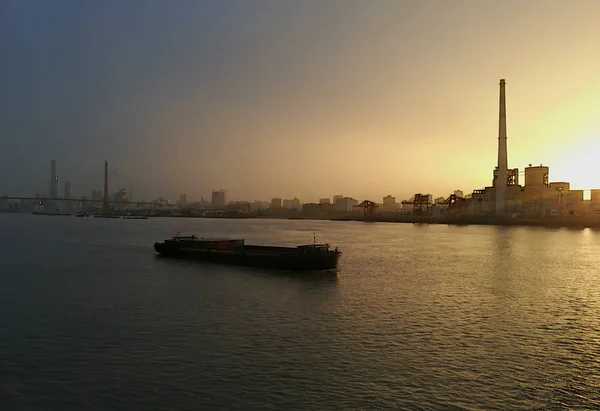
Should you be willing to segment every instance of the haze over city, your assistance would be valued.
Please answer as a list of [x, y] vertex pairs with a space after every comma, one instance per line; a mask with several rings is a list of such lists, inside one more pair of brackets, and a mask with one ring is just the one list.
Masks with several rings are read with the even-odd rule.
[[192, 198], [210, 194], [212, 188], [225, 188], [232, 198], [300, 197], [304, 202], [335, 194], [377, 199], [388, 193], [404, 199], [419, 191], [445, 195], [459, 188], [466, 192], [490, 185], [496, 160], [498, 125], [498, 78], [507, 79], [508, 166], [522, 168], [530, 163], [550, 165], [552, 181], [570, 181], [573, 188], [600, 188], [600, 56], [598, 52], [600, 3], [593, 1], [374, 1], [331, 0], [325, 1], [201, 1], [55, 2], [5, 1], [0, 6], [1, 94], [0, 193], [22, 195], [48, 190], [48, 159], [58, 158], [60, 176], [73, 182], [74, 195], [88, 194], [90, 188], [101, 188], [103, 160], [152, 195], [187, 193]]

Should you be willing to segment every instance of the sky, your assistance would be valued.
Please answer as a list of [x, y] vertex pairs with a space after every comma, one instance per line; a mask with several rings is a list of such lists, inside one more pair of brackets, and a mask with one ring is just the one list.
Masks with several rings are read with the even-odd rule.
[[178, 197], [180, 192], [195, 200], [215, 189], [226, 189], [230, 199], [300, 198], [304, 203], [338, 194], [377, 201], [390, 193], [399, 201], [419, 192], [445, 197], [457, 188], [467, 193], [490, 185], [497, 157], [499, 79], [506, 79], [508, 147], [508, 167], [522, 169], [529, 164], [549, 165], [551, 181], [570, 181], [573, 189], [600, 188], [600, 2], [595, 0], [369, 0], [190, 0], [66, 1], [0, 0], [0, 194], [25, 195], [49, 190], [50, 159], [57, 158], [60, 181], [71, 180], [73, 195], [88, 195], [92, 188], [102, 188], [103, 160], [109, 161], [111, 191], [132, 186], [138, 197]]

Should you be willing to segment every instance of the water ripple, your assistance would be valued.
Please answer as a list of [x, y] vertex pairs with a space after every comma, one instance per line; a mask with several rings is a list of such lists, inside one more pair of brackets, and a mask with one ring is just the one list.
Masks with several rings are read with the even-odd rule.
[[[0, 250], [0, 313], [0, 410], [383, 410], [413, 410], [600, 409], [600, 284], [598, 277], [600, 233], [587, 230], [546, 230], [535, 228], [462, 227], [267, 220], [240, 221], [168, 219], [144, 220], [143, 224], [97, 219], [67, 219], [0, 215]], [[344, 251], [338, 275], [300, 277], [296, 275], [155, 258], [152, 243], [177, 231], [246, 238], [253, 243], [286, 244], [312, 241], [312, 231]]]

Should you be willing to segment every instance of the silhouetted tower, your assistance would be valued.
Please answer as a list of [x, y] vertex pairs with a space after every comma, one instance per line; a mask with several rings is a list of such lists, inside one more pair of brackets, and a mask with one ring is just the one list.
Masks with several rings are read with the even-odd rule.
[[65, 183], [64, 190], [64, 198], [66, 199], [70, 199], [71, 197], [71, 186], [70, 181], [67, 180]]
[[104, 172], [104, 186], [103, 207], [103, 212], [106, 212], [105, 213], [109, 211], [109, 203], [108, 182], [108, 163], [109, 162], [105, 161]]
[[508, 166], [507, 161], [507, 144], [506, 121], [505, 87], [505, 80], [501, 78], [500, 83], [499, 112], [499, 126], [498, 149], [498, 176], [496, 182], [496, 200], [495, 211], [497, 215], [504, 214], [505, 212], [506, 201], [507, 171]]
[[51, 177], [49, 195], [50, 193], [50, 198], [56, 199], [58, 196], [58, 185], [57, 164], [57, 160], [53, 159], [51, 161]]

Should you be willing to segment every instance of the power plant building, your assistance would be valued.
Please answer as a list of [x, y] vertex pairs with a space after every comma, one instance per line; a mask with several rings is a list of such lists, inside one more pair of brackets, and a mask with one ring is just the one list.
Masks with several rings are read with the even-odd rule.
[[592, 190], [590, 205], [586, 208], [583, 190], [571, 190], [569, 182], [549, 182], [549, 167], [542, 164], [538, 166], [530, 165], [524, 169], [524, 187], [519, 184], [519, 170], [516, 168], [508, 169], [506, 123], [505, 80], [501, 79], [500, 85], [498, 152], [498, 164], [493, 173], [492, 186], [479, 190], [474, 190], [468, 208], [469, 214], [521, 214], [533, 216], [552, 215], [564, 215], [579, 216], [591, 211], [600, 214], [600, 190]]
[[492, 182], [492, 186], [479, 190], [474, 190], [468, 208], [469, 214], [519, 214], [534, 217], [558, 215], [565, 216], [582, 216], [589, 213], [600, 214], [600, 190], [591, 190], [591, 201], [584, 201], [584, 190], [571, 190], [569, 182], [550, 182], [550, 168], [541, 164], [537, 166], [530, 165], [524, 169], [525, 182], [523, 187], [519, 183], [519, 170], [515, 168], [508, 168], [508, 160], [506, 138], [506, 118], [505, 81], [500, 79], [500, 96], [498, 142], [498, 165], [494, 171]]

